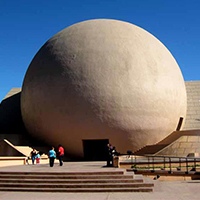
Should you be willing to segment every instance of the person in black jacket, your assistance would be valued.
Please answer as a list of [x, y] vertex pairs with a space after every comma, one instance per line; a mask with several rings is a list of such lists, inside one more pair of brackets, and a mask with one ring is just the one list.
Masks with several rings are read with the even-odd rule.
[[30, 154], [32, 161], [33, 166], [34, 164], [37, 153], [35, 149], [33, 149]]

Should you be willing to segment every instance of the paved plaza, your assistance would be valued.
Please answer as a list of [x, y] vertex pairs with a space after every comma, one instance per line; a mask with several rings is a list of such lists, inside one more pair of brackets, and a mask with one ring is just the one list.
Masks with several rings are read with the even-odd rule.
[[[137, 192], [129, 193], [48, 193], [30, 192], [26, 193], [20, 192], [0, 192], [0, 199], [3, 200], [38, 200], [42, 199], [47, 200], [92, 200], [120, 200], [124, 199], [129, 200], [151, 200], [149, 199], [156, 200], [191, 200], [189, 199], [196, 200], [200, 200], [200, 181], [161, 181], [157, 180], [153, 181], [148, 178], [144, 178], [146, 182], [152, 181], [155, 185], [154, 188], [154, 192], [148, 193], [135, 193]], [[66, 172], [89, 171], [107, 171], [112, 170], [110, 171], [123, 170], [116, 168], [110, 168], [104, 167], [105, 162], [65, 162], [63, 167], [61, 167], [56, 163], [54, 167], [50, 168], [47, 164], [39, 165], [28, 165], [5, 167], [1, 167], [0, 171], [12, 171], [41, 172]]]

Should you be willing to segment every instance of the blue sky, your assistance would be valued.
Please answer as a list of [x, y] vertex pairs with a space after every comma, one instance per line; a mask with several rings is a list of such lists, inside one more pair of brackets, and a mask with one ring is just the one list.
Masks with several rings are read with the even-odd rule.
[[185, 80], [187, 81], [194, 80], [200, 80], [200, 68], [199, 64], [200, 54], [200, 0], [97, 0], [99, 1], [91, 0], [41, 0], [28, 1], [22, 0], [0, 0], [0, 102], [12, 87], [21, 87], [25, 73], [30, 63], [34, 56], [43, 44], [52, 36], [63, 29], [75, 23], [89, 19], [102, 18], [116, 19], [126, 21], [132, 23], [141, 27], [148, 31], [160, 40], [170, 51], [175, 58], [181, 69]]

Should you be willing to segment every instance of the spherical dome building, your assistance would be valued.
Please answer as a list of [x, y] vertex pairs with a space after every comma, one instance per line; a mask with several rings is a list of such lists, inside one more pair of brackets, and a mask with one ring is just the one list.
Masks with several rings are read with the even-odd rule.
[[110, 143], [116, 146], [118, 151], [124, 153], [128, 150], [136, 150], [146, 145], [154, 144], [169, 135], [172, 131], [176, 130], [180, 117], [185, 118], [186, 112], [186, 92], [183, 78], [180, 69], [172, 55], [162, 43], [148, 32], [132, 24], [117, 20], [100, 19], [81, 22], [71, 26], [58, 33], [45, 43], [33, 59], [28, 69], [24, 79], [21, 96], [21, 107], [22, 117], [27, 130], [38, 138], [45, 140], [50, 144], [55, 145], [62, 144], [68, 154], [74, 157], [84, 157], [84, 153], [83, 140], [93, 140], [108, 139]]

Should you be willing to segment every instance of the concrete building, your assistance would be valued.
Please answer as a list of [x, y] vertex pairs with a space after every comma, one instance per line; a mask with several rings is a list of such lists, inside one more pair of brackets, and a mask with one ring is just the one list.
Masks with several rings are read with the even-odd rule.
[[[182, 129], [185, 122], [185, 130], [198, 128], [198, 91], [198, 82], [186, 82], [188, 102], [186, 96], [185, 84], [180, 70], [174, 58], [164, 45], [148, 32], [132, 24], [115, 20], [89, 20], [69, 27], [60, 32], [47, 41], [35, 56], [28, 69], [25, 77], [22, 89], [12, 89], [1, 103], [0, 112], [0, 121], [2, 125], [0, 131], [2, 138], [10, 136], [11, 142], [18, 143], [28, 142], [33, 145], [35, 138], [39, 139], [38, 143], [57, 146], [61, 142], [70, 157], [91, 160], [98, 160], [105, 159], [106, 145], [109, 142], [116, 146], [120, 153], [124, 153], [128, 150], [135, 151], [147, 145], [152, 145], [162, 140], [174, 131]], [[188, 112], [186, 118], [186, 108]]]
[[[198, 120], [198, 113], [200, 113], [200, 105], [198, 106], [199, 101], [200, 97], [200, 81], [187, 81], [185, 82], [187, 93], [187, 97], [188, 101], [187, 106], [187, 113], [185, 123], [179, 136], [177, 139], [172, 139], [165, 149], [163, 149], [156, 154], [159, 155], [185, 156], [192, 152], [195, 153], [195, 152], [200, 153], [200, 126], [199, 128], [200, 123]], [[2, 101], [0, 105], [0, 113], [1, 113], [0, 117], [1, 121], [0, 132], [0, 138], [2, 139], [6, 138], [14, 144], [23, 146], [28, 145], [38, 147], [48, 146], [48, 144], [43, 141], [43, 142], [38, 141], [31, 137], [30, 136], [25, 129], [23, 123], [20, 112], [20, 102], [21, 88], [12, 88], [8, 93]], [[9, 124], [3, 123], [4, 119], [9, 119]], [[190, 131], [190, 135], [185, 135], [186, 131]], [[3, 114], [3, 109], [6, 109], [5, 113]], [[5, 99], [10, 98], [8, 102]]]

